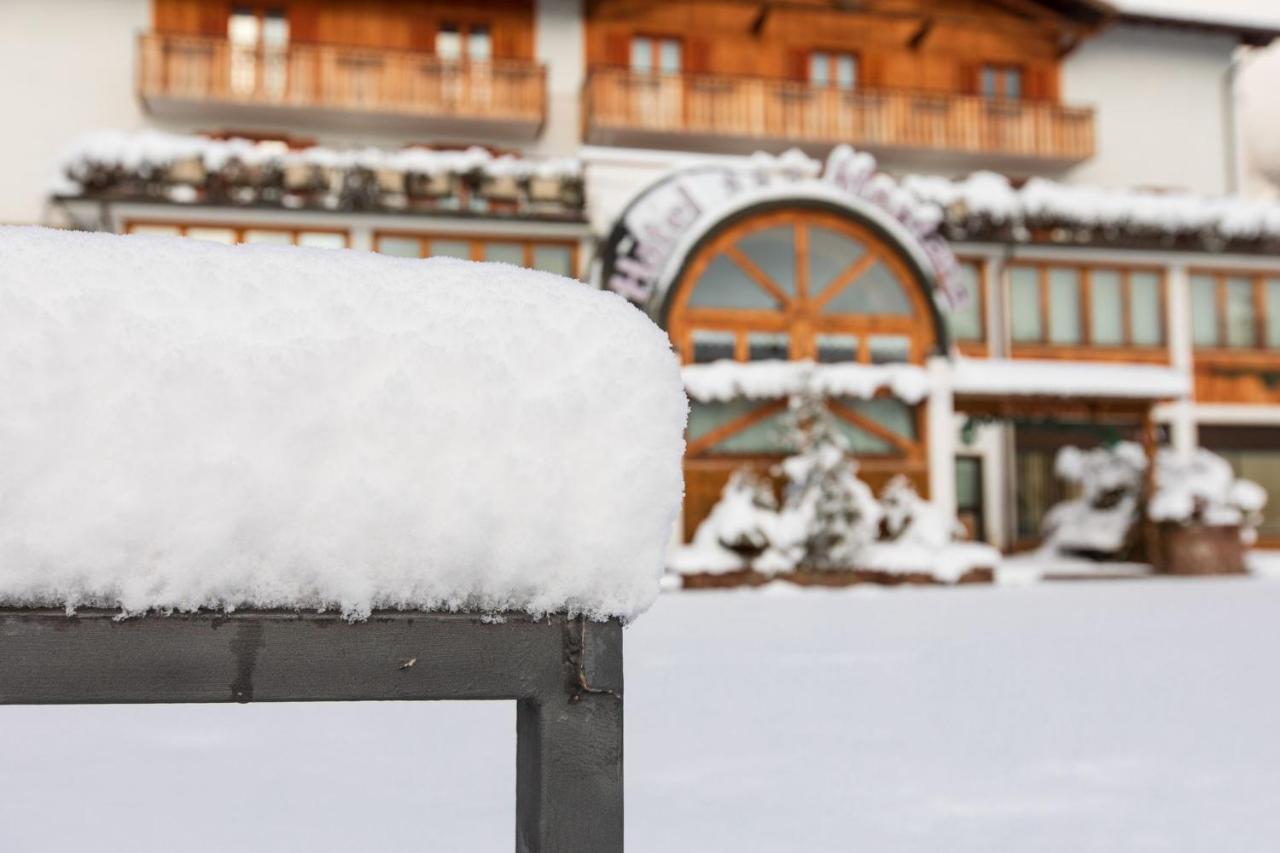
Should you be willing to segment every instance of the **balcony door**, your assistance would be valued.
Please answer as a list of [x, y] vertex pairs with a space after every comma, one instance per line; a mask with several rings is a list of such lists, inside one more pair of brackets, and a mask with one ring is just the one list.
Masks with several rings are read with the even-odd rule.
[[475, 107], [484, 107], [492, 102], [494, 80], [492, 71], [493, 47], [491, 28], [487, 23], [448, 21], [441, 23], [436, 31], [435, 54], [439, 64], [439, 79], [441, 106], [445, 108], [455, 108], [461, 103]]
[[243, 6], [232, 7], [227, 26], [229, 58], [230, 92], [237, 98], [251, 99], [263, 97], [278, 100], [286, 95], [288, 80], [289, 22], [283, 9]]
[[631, 84], [634, 88], [634, 97], [630, 100], [633, 111], [632, 119], [642, 128], [657, 130], [681, 130], [684, 124], [683, 44], [678, 38], [668, 37], [634, 36], [630, 45], [630, 58]]

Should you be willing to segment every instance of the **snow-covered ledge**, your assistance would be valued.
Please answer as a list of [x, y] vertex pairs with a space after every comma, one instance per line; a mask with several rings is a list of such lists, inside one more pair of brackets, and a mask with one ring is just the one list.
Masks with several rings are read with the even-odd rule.
[[981, 396], [1112, 398], [1138, 400], [1170, 400], [1186, 397], [1191, 391], [1190, 379], [1186, 373], [1170, 367], [1144, 364], [1016, 359], [979, 359], [959, 358], [952, 361], [951, 378], [955, 394]]
[[357, 252], [262, 246], [223, 246], [191, 240], [0, 228], [0, 603], [14, 607], [112, 607], [126, 611], [261, 608], [335, 609], [358, 618], [374, 608], [551, 612], [632, 619], [656, 598], [667, 538], [679, 508], [686, 402], [667, 336], [620, 297], [548, 274], [450, 259], [408, 260]]
[[908, 364], [871, 365], [856, 363], [818, 364], [811, 361], [780, 361], [739, 362], [721, 359], [713, 363], [686, 365], [682, 371], [685, 389], [691, 399], [701, 403], [723, 402], [735, 399], [778, 399], [788, 397], [807, 388], [827, 397], [872, 398], [883, 389], [909, 404], [918, 403], [930, 393], [931, 378], [924, 368]]

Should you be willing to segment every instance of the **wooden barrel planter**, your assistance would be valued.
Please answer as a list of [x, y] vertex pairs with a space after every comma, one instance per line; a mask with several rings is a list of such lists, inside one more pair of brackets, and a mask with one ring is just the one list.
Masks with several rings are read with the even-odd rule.
[[1189, 525], [1168, 522], [1157, 525], [1152, 563], [1157, 572], [1174, 575], [1241, 575], [1247, 573], [1245, 562], [1245, 549], [1239, 525]]

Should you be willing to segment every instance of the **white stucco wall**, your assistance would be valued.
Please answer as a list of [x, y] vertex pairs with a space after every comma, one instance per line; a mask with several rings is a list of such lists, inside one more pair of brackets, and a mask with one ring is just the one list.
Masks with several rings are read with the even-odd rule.
[[1232, 37], [1148, 27], [1116, 26], [1082, 45], [1063, 63], [1062, 92], [1065, 103], [1096, 106], [1097, 156], [1071, 172], [1070, 181], [1110, 187], [1137, 186], [1186, 189], [1217, 195], [1229, 191], [1231, 135], [1228, 131], [1230, 70], [1236, 43]]
[[145, 122], [134, 92], [135, 35], [149, 24], [149, 0], [3, 0], [0, 4], [0, 102], [5, 110], [4, 130], [0, 134], [0, 223], [31, 223], [43, 221], [47, 187], [59, 153], [79, 134], [96, 128], [137, 128]]

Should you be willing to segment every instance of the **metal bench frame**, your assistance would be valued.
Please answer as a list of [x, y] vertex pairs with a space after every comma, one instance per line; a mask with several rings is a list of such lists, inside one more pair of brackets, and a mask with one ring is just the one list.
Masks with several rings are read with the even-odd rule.
[[0, 705], [210, 703], [400, 700], [517, 700], [516, 852], [521, 853], [620, 853], [623, 849], [622, 624], [552, 616], [541, 620], [514, 613], [498, 620], [473, 614], [375, 612], [366, 622], [348, 623], [338, 615], [274, 611], [157, 615], [122, 620], [110, 611], [83, 611], [71, 617], [58, 610], [0, 609]]

